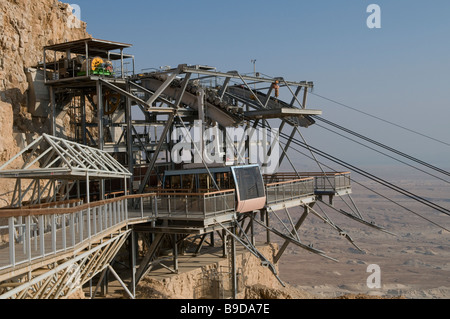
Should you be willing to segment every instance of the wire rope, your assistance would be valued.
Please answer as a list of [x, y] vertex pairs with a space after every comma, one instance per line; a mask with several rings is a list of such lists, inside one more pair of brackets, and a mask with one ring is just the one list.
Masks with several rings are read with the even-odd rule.
[[[406, 190], [385, 180], [374, 175], [368, 172], [354, 166], [327, 153], [319, 150], [311, 145], [306, 145], [302, 142], [296, 139], [292, 138], [291, 142], [299, 146], [311, 151], [320, 156], [345, 167], [356, 172], [357, 173], [393, 190], [398, 192], [407, 197], [415, 200], [446, 215], [450, 216], [450, 210], [431, 202], [424, 198]], [[283, 133], [280, 133], [280, 136], [286, 139], [290, 138]]]
[[436, 138], [430, 136], [426, 134], [419, 132], [398, 124], [391, 121], [386, 120], [382, 118], [371, 114], [367, 112], [362, 111], [358, 109], [345, 104], [334, 100], [323, 96], [316, 93], [311, 92], [309, 93], [318, 97], [344, 107], [360, 113], [386, 123], [397, 127], [410, 132], [416, 134], [447, 146], [450, 146], [450, 143], [445, 142]]

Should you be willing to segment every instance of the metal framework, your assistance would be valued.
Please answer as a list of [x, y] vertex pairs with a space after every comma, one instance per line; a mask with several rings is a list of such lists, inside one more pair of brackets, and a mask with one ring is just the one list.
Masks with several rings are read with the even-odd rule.
[[[69, 268], [86, 269], [86, 262], [98, 265], [89, 278], [108, 269], [117, 277], [130, 297], [134, 297], [135, 285], [156, 267], [163, 267], [172, 273], [178, 273], [178, 254], [188, 242], [195, 244], [194, 255], [200, 254], [207, 235], [214, 244], [214, 233], [219, 235], [224, 257], [230, 258], [231, 297], [236, 297], [239, 288], [235, 245], [242, 245], [279, 279], [276, 265], [290, 243], [311, 253], [336, 261], [321, 250], [303, 243], [300, 227], [309, 215], [317, 216], [358, 248], [349, 235], [319, 210], [334, 209], [333, 200], [351, 194], [350, 172], [332, 173], [327, 172], [313, 173], [299, 172], [289, 157], [289, 150], [296, 135], [304, 139], [299, 130], [315, 124], [313, 117], [322, 111], [307, 108], [308, 91], [315, 85], [307, 81], [296, 82], [260, 74], [244, 75], [237, 71], [221, 72], [210, 66], [181, 64], [175, 68], [146, 73], [134, 73], [134, 57], [123, 53], [129, 45], [92, 38], [44, 47], [44, 63], [36, 67], [42, 72], [50, 92], [53, 136], [44, 135], [0, 168], [0, 177], [18, 178], [11, 207], [23, 207], [25, 193], [31, 193], [29, 204], [42, 203], [45, 190], [52, 189], [50, 203], [80, 197], [80, 179], [85, 178], [86, 202], [91, 203], [90, 177], [100, 180], [98, 200], [103, 200], [112, 193], [123, 197], [104, 201], [93, 211], [91, 207], [75, 209], [71, 214], [85, 216], [83, 225], [92, 237], [92, 221], [115, 220], [115, 228], [100, 230], [120, 234], [109, 246], [98, 250], [89, 245], [83, 258], [69, 260], [66, 269], [53, 267], [52, 275], [61, 274], [58, 280], [39, 277], [29, 278], [23, 289], [7, 289], [6, 297], [31, 296], [39, 298], [45, 295], [29, 293], [32, 286], [43, 286], [70, 276]], [[200, 194], [162, 189], [162, 174], [167, 169], [181, 169], [193, 166], [211, 168], [203, 151], [208, 147], [204, 140], [197, 141], [187, 136], [200, 122], [200, 131], [211, 130], [221, 139], [222, 144], [214, 144], [216, 158], [229, 165], [259, 164], [264, 172], [266, 204], [263, 209], [242, 213], [235, 212], [235, 191], [218, 188]], [[36, 223], [37, 231], [33, 237], [31, 221], [15, 219], [18, 215], [11, 212], [8, 220], [9, 252], [23, 224], [26, 230], [24, 240], [25, 251], [30, 252], [32, 238], [44, 238], [43, 224]], [[134, 256], [130, 259], [131, 281], [127, 287], [110, 266], [114, 256], [126, 237], [130, 238], [130, 250]], [[255, 238], [257, 226], [266, 232], [266, 242], [271, 243], [271, 233], [285, 240], [275, 256], [265, 256], [259, 252]], [[275, 173], [268, 170], [267, 164], [279, 144], [281, 150], [276, 162], [288, 161], [293, 173]], [[176, 161], [179, 143], [189, 146], [191, 158], [199, 158], [200, 162], [183, 164]], [[365, 220], [352, 201], [351, 212], [337, 210], [344, 215], [379, 230], [383, 228]], [[148, 248], [144, 257], [136, 261], [135, 244], [137, 236], [144, 241]], [[4, 170], [14, 159], [26, 155], [25, 165], [19, 170]], [[52, 236], [56, 241], [57, 229], [73, 228], [75, 224], [54, 221]], [[229, 136], [230, 128], [246, 129], [247, 136]], [[133, 71], [127, 75], [124, 67], [126, 59], [133, 59]], [[118, 179], [122, 182], [106, 190], [106, 179]], [[36, 180], [23, 191], [20, 180], [30, 178]], [[124, 218], [104, 217], [113, 211], [115, 206]], [[110, 68], [109, 60], [120, 64], [118, 73]], [[45, 178], [53, 182], [42, 188], [40, 180]], [[46, 296], [67, 296], [67, 292], [57, 295], [51, 290]], [[64, 126], [63, 118], [70, 118], [70, 127]], [[262, 138], [257, 135], [263, 129], [269, 133]], [[280, 143], [280, 136], [287, 136], [285, 143]], [[255, 158], [255, 146], [262, 155]], [[300, 208], [301, 212], [297, 217], [293, 208]], [[69, 180], [74, 180], [73, 184], [60, 182]], [[77, 191], [73, 191], [73, 185], [78, 185]], [[328, 203], [322, 200], [328, 195]]]
[[[90, 193], [89, 186], [90, 180], [119, 179], [124, 180], [123, 184], [126, 192], [126, 181], [131, 174], [107, 152], [46, 134], [43, 135], [31, 143], [7, 162], [0, 167], [0, 178], [16, 178], [16, 184], [10, 207], [21, 207], [26, 197], [29, 205], [68, 200], [75, 185], [76, 191], [73, 196], [80, 197], [80, 180], [85, 180], [86, 189], [85, 193], [87, 202], [90, 202]], [[8, 169], [15, 160], [20, 157], [25, 157], [24, 163], [20, 169]], [[32, 180], [26, 188], [22, 190], [22, 180]]]

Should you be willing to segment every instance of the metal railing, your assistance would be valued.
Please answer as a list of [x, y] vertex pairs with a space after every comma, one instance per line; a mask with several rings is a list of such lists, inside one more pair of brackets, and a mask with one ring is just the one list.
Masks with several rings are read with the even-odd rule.
[[167, 192], [159, 193], [157, 197], [157, 217], [195, 218], [205, 218], [235, 211], [235, 190], [224, 190], [222, 191], [204, 193], [174, 193]]
[[[99, 235], [105, 234], [116, 228], [125, 225], [131, 219], [154, 215], [154, 210], [145, 211], [141, 214], [132, 213], [129, 217], [128, 202], [137, 196], [130, 195], [88, 204], [76, 205], [68, 208], [67, 204], [54, 203], [50, 206], [40, 205], [41, 207], [0, 210], [0, 270], [12, 267], [69, 251]], [[143, 199], [156, 196], [155, 194], [138, 195]]]
[[324, 175], [315, 177], [315, 189], [316, 193], [336, 193], [337, 191], [351, 187], [351, 181], [350, 172], [343, 172], [341, 173], [328, 173]]
[[94, 238], [126, 225], [131, 221], [161, 217], [186, 218], [205, 218], [235, 211], [235, 194], [234, 190], [221, 191], [205, 193], [172, 193], [164, 192], [159, 194], [153, 193], [137, 195], [129, 195], [87, 204], [76, 201], [38, 205], [24, 208], [0, 210], [0, 270], [17, 266], [23, 264], [76, 249], [78, 245], [85, 244]]
[[304, 178], [266, 184], [266, 188], [267, 204], [273, 204], [281, 202], [286, 201], [297, 199], [303, 197], [314, 195], [314, 178], [310, 177], [311, 178]]
[[271, 183], [296, 180], [300, 177], [297, 176], [305, 177], [314, 178], [314, 192], [317, 194], [324, 194], [334, 193], [337, 191], [351, 187], [351, 181], [350, 172], [310, 172], [306, 173], [302, 172], [298, 175], [295, 173], [279, 173], [272, 175], [264, 175], [264, 178], [267, 183]]

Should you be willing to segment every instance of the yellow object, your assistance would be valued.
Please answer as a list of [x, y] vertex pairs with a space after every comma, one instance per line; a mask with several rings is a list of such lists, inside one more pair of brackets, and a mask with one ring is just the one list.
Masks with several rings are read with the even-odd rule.
[[99, 57], [96, 57], [92, 59], [91, 66], [92, 71], [96, 70], [96, 68], [100, 65], [104, 63], [103, 59]]

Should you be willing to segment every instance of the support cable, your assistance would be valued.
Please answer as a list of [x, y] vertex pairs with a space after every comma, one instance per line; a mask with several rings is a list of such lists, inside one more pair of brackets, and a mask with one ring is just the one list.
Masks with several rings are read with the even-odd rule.
[[312, 116], [316, 119], [330, 125], [335, 127], [348, 133], [358, 137], [371, 143], [388, 150], [401, 156], [409, 159], [413, 161], [445, 175], [450, 176], [450, 172], [432, 165], [414, 157], [399, 151], [382, 143], [376, 141], [346, 128], [317, 116]]
[[[439, 205], [425, 199], [424, 198], [406, 190], [389, 182], [385, 180], [356, 167], [350, 164], [331, 155], [319, 150], [316, 148], [297, 140], [293, 140], [292, 142], [301, 147], [311, 150], [315, 153], [327, 159], [343, 166], [360, 174], [385, 186], [402, 194], [423, 204], [449, 216], [450, 216], [450, 210], [447, 209]], [[282, 137], [287, 138], [286, 135]]]
[[[314, 160], [317, 164], [322, 172], [325, 178], [335, 193], [336, 193], [336, 189], [335, 188], [328, 177], [326, 173], [323, 169], [319, 161], [317, 160], [305, 139], [300, 131], [296, 125], [296, 131], [298, 132], [302, 139], [304, 144], [305, 144]], [[356, 214], [352, 208], [350, 206], [343, 198], [344, 197], [339, 196], [339, 197], [346, 205], [346, 206]]]
[[347, 108], [365, 115], [376, 119], [394, 126], [429, 139], [445, 145], [450, 147], [450, 143], [445, 142], [435, 138], [419, 132], [405, 127], [387, 120], [383, 119], [379, 117], [368, 113], [347, 105], [331, 99], [312, 92], [310, 93], [314, 95], [321, 98], [339, 105]]
[[[374, 190], [360, 183], [353, 179], [351, 179], [352, 182], [366, 189], [367, 190], [372, 192], [377, 195], [407, 211], [421, 218], [442, 229], [448, 231], [446, 232], [450, 232], [450, 230], [444, 227], [414, 211], [401, 204]], [[302, 155], [308, 158], [313, 159], [313, 158], [302, 152], [297, 149], [293, 148], [293, 150]], [[322, 165], [335, 172], [338, 172], [326, 164], [324, 164], [323, 162]]]
[[[424, 199], [421, 201], [419, 196], [412, 194], [413, 195], [408, 195], [403, 192], [401, 188], [384, 181], [381, 179], [353, 166], [342, 161], [334, 157], [323, 152], [319, 151], [315, 148], [311, 147], [312, 150], [317, 153], [321, 156], [345, 167], [353, 169], [359, 174], [379, 183], [379, 184], [383, 185], [404, 195], [422, 203], [423, 204], [441, 212], [449, 216], [450, 211], [440, 206], [430, 202]], [[367, 189], [393, 203], [404, 209], [425, 220], [440, 228], [450, 232], [448, 229], [419, 214], [404, 206], [381, 194], [351, 179], [355, 183]], [[297, 149], [293, 148], [293, 150], [309, 158], [314, 160], [314, 158], [305, 154], [301, 152]], [[297, 145], [306, 148], [300, 141], [296, 140], [291, 140]], [[281, 132], [280, 136], [286, 139], [290, 139], [287, 135]], [[326, 165], [322, 163], [325, 166], [336, 172], [335, 170]]]
[[406, 162], [389, 155], [376, 149], [366, 145], [351, 138], [337, 132], [326, 127], [316, 123], [317, 126], [329, 131], [340, 136], [360, 145], [361, 145], [374, 151], [385, 156], [410, 167], [428, 175], [444, 182], [450, 184], [450, 182], [442, 178], [428, 172], [417, 167]]

